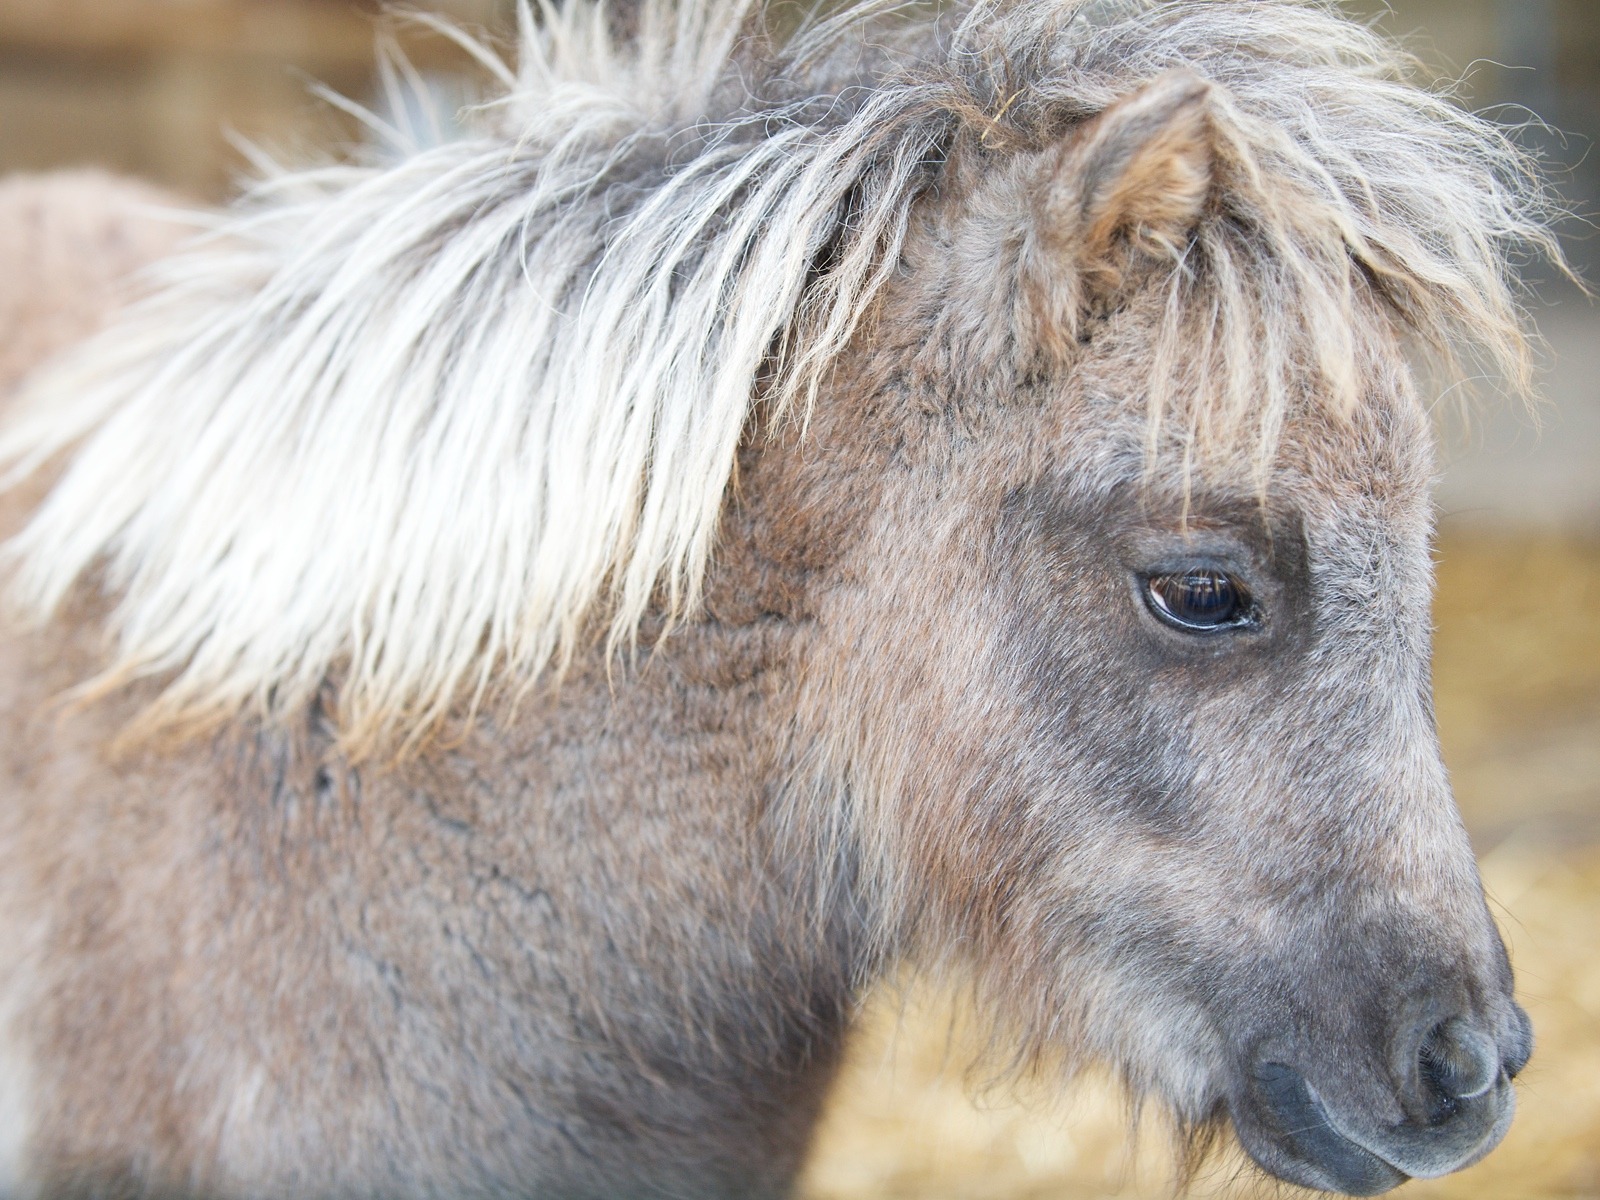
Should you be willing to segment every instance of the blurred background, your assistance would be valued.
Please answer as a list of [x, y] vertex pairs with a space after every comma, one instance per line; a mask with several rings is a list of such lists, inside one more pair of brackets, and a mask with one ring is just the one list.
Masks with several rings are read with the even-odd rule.
[[[1479, 1166], [1445, 1180], [1407, 1186], [1412, 1196], [1517, 1199], [1600, 1196], [1600, 314], [1582, 294], [1541, 267], [1528, 280], [1540, 289], [1534, 312], [1547, 344], [1543, 400], [1532, 414], [1518, 404], [1440, 405], [1443, 449], [1436, 655], [1438, 713], [1447, 759], [1541, 1046], [1523, 1080], [1521, 1114], [1506, 1144]], [[349, 146], [362, 136], [356, 121], [308, 93], [311, 80], [383, 110], [373, 64], [379, 9], [364, 0], [0, 0], [0, 172], [35, 171], [93, 164], [140, 176], [202, 199], [223, 199], [244, 164], [233, 139], [243, 136], [289, 154]], [[828, 1119], [805, 1186], [811, 1199], [1170, 1196], [1173, 1176], [1158, 1124], [1134, 1120], [1110, 1085], [1090, 1078], [1065, 1091], [1043, 1083], [1024, 1101], [964, 1071], [965, 1017], [957, 1000], [915, 983], [878, 999]], [[1600, 211], [1600, 1], [1583, 0], [1349, 0], [1345, 9], [1403, 39], [1442, 78], [1459, 79], [1462, 102], [1515, 126], [1545, 160], [1569, 207], [1582, 216]], [[463, 97], [475, 86], [468, 59], [444, 39], [415, 30], [401, 40], [440, 97]], [[476, 28], [505, 29], [511, 0], [430, 0], [416, 4]], [[1265, 1187], [1225, 1160], [1194, 1187], [1197, 1195], [1256, 1195]], [[1600, 238], [1578, 218], [1562, 230], [1573, 264], [1600, 280]]]
[[[204, 199], [222, 199], [244, 162], [233, 143], [238, 136], [284, 151], [335, 146], [360, 136], [354, 120], [310, 96], [313, 81], [365, 104], [381, 103], [375, 72], [375, 38], [381, 29], [407, 24], [381, 21], [378, 0], [0, 0], [0, 169], [8, 172], [93, 164], [127, 172]], [[446, 40], [411, 27], [404, 39], [406, 52], [446, 96], [463, 79], [469, 64]], [[405, 7], [443, 14], [468, 27], [502, 26], [513, 7], [509, 0], [428, 0]]]

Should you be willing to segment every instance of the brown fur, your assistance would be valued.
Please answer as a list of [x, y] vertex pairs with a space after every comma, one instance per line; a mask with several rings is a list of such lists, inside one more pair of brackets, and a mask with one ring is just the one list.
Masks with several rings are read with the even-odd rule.
[[[7, 982], [26, 981], [25, 1015], [9, 1032], [35, 1067], [28, 1169], [56, 1195], [526, 1192], [575, 1196], [779, 1194], [797, 1170], [840, 1050], [864, 953], [861, 935], [805, 897], [840, 899], [854, 884], [838, 863], [804, 864], [776, 815], [809, 595], [805, 582], [830, 531], [797, 518], [796, 497], [774, 497], [753, 457], [745, 478], [743, 523], [786, 533], [720, 573], [703, 624], [681, 632], [620, 684], [603, 662], [573, 676], [559, 695], [477, 723], [458, 745], [392, 769], [353, 766], [337, 751], [331, 722], [315, 710], [293, 729], [239, 729], [203, 743], [129, 753], [115, 748], [144, 694], [63, 712], [61, 698], [102, 659], [98, 606], [87, 599], [45, 636], [0, 644], [0, 721], [10, 798], [0, 818], [0, 910], [27, 951]], [[161, 248], [160, 227], [122, 215], [115, 242]], [[110, 287], [77, 297], [84, 333], [118, 293]], [[82, 204], [101, 190], [69, 178], [51, 189]], [[40, 251], [84, 252], [67, 238]]]

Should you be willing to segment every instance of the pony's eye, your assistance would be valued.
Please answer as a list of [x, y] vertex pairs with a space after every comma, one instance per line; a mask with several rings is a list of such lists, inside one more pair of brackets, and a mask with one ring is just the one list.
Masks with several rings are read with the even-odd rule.
[[1181, 629], [1202, 632], [1251, 625], [1255, 621], [1254, 608], [1249, 594], [1237, 579], [1224, 572], [1208, 568], [1197, 568], [1177, 573], [1152, 576], [1144, 581], [1150, 607], [1162, 620]]

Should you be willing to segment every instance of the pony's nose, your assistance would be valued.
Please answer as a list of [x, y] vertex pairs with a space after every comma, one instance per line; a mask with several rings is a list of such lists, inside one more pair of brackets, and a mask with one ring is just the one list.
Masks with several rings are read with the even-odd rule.
[[1502, 1069], [1502, 1056], [1496, 1040], [1467, 1018], [1455, 1017], [1436, 1024], [1425, 1033], [1416, 1052], [1417, 1076], [1428, 1110], [1429, 1124], [1436, 1124], [1454, 1115], [1461, 1101], [1485, 1094], [1498, 1082]]
[[1472, 1101], [1487, 1094], [1503, 1081], [1515, 1077], [1525, 1065], [1532, 1050], [1532, 1029], [1524, 1009], [1513, 1003], [1509, 1030], [1500, 1039], [1479, 1019], [1457, 1015], [1408, 1033], [1415, 1045], [1398, 1047], [1402, 1061], [1415, 1065], [1413, 1093], [1400, 1099], [1414, 1121], [1435, 1128], [1449, 1124]]

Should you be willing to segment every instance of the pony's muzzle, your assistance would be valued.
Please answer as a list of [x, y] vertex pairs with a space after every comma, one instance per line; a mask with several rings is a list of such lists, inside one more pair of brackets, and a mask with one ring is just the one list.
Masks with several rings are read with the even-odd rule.
[[1252, 1070], [1245, 1112], [1234, 1111], [1241, 1142], [1263, 1168], [1301, 1186], [1359, 1196], [1382, 1193], [1414, 1177], [1433, 1178], [1468, 1166], [1492, 1150], [1510, 1126], [1516, 1100], [1510, 1081], [1527, 1062], [1532, 1046], [1531, 1026], [1521, 1007], [1513, 1005], [1512, 1028], [1503, 1040], [1493, 1037], [1479, 1021], [1459, 1016], [1403, 1031], [1396, 1039], [1395, 1056], [1405, 1062], [1395, 1098], [1406, 1118], [1396, 1123], [1375, 1122], [1329, 1104], [1300, 1070], [1283, 1062], [1262, 1061]]

